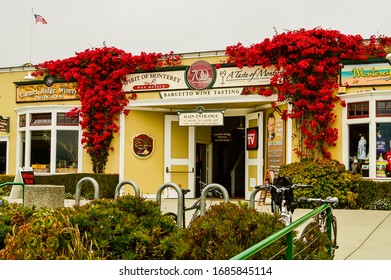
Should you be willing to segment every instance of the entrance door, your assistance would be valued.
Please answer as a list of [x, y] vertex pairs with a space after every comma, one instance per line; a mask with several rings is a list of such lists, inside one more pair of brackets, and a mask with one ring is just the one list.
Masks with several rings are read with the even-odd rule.
[[[246, 115], [246, 129], [251, 128], [258, 128], [258, 133], [254, 139], [254, 135], [250, 135], [246, 134], [245, 145], [246, 145], [245, 158], [245, 198], [247, 201], [250, 197], [250, 193], [254, 190], [254, 186], [262, 184], [263, 174], [263, 157], [262, 159], [263, 151], [263, 115], [262, 111], [257, 113], [253, 113]], [[249, 150], [248, 144], [254, 144], [248, 141], [258, 141], [257, 148]]]
[[[190, 189], [191, 192], [186, 197], [194, 197], [195, 193], [195, 131], [194, 127], [183, 126], [179, 126], [178, 115], [165, 115], [164, 154], [164, 182], [167, 183], [169, 182], [174, 183], [185, 189]], [[167, 188], [165, 193], [166, 197], [173, 198], [177, 196], [176, 192], [171, 188]]]

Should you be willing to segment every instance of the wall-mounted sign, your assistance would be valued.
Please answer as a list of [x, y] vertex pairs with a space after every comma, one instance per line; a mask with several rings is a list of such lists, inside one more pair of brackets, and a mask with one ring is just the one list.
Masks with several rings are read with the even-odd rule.
[[152, 72], [127, 74], [126, 81], [123, 85], [123, 91], [128, 92], [168, 91], [187, 90], [196, 90], [210, 88], [216, 89], [238, 87], [265, 85], [264, 86], [270, 85], [270, 80], [278, 71], [273, 67], [264, 68], [260, 66], [237, 68], [239, 67], [222, 67], [217, 69], [212, 65], [203, 61], [198, 61], [184, 70], [170, 71]]
[[341, 86], [352, 86], [387, 85], [391, 85], [391, 66], [387, 63], [378, 63], [374, 64], [365, 64], [349, 65], [345, 65], [341, 70]]
[[269, 114], [266, 121], [266, 133], [265, 133], [267, 140], [267, 155], [266, 168], [274, 172], [277, 176], [280, 166], [285, 165], [285, 124], [283, 120], [280, 115], [275, 111]]
[[219, 109], [205, 110], [201, 105], [195, 109], [197, 110], [182, 111], [178, 112], [179, 118], [179, 126], [220, 126], [224, 125], [224, 109]]
[[132, 142], [132, 150], [135, 155], [139, 158], [144, 159], [149, 158], [152, 154], [154, 150], [154, 138], [148, 134], [142, 133], [133, 137]]
[[50, 87], [45, 84], [37, 84], [23, 85], [19, 85], [16, 90], [16, 102], [31, 102], [42, 101], [65, 100], [74, 100], [80, 98], [77, 92], [77, 82], [70, 82], [68, 83], [53, 83]]
[[213, 133], [213, 142], [230, 142], [231, 140], [231, 132], [217, 132]]
[[185, 76], [185, 80], [188, 86], [193, 89], [200, 90], [201, 90], [212, 87], [213, 83], [215, 82], [216, 76], [216, 69], [206, 61], [201, 60], [194, 63], [189, 67], [186, 70]]
[[247, 150], [257, 150], [258, 148], [258, 141], [259, 143], [258, 136], [258, 127], [252, 127], [246, 129], [246, 144]]
[[0, 132], [5, 132], [9, 133], [10, 122], [10, 118], [9, 117], [4, 119], [1, 115], [0, 118]]
[[204, 97], [206, 98], [210, 97], [219, 98], [225, 98], [235, 96], [239, 96], [241, 95], [243, 91], [243, 87], [239, 88], [224, 88], [215, 89], [193, 90], [188, 90], [168, 91], [164, 91], [160, 92], [160, 95], [162, 99], [176, 99], [180, 98], [181, 99], [185, 98], [187, 99], [196, 98], [200, 98]]

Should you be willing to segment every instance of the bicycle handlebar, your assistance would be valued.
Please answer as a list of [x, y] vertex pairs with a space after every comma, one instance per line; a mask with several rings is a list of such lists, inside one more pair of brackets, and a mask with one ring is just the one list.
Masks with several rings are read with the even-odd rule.
[[339, 200], [338, 199], [337, 197], [327, 197], [326, 199], [316, 198], [312, 198], [300, 197], [297, 202], [299, 203], [304, 201], [309, 202], [327, 203], [331, 204], [333, 207], [337, 205]]
[[279, 192], [296, 188], [302, 188], [313, 187], [312, 185], [302, 184], [299, 183], [295, 184], [287, 186], [276, 186], [272, 184], [261, 185], [255, 186], [255, 189], [263, 190], [264, 189], [274, 189], [278, 192]]

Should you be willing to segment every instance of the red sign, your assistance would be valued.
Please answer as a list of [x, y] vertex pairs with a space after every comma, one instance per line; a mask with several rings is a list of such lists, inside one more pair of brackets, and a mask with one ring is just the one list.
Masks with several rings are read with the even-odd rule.
[[34, 172], [31, 170], [25, 171], [27, 170], [24, 170], [20, 172], [21, 176], [22, 179], [24, 184], [29, 185], [35, 184], [35, 179]]
[[204, 89], [209, 88], [214, 84], [216, 77], [215, 72], [216, 74], [216, 70], [207, 62], [201, 60], [194, 63], [188, 68], [187, 69], [185, 74], [186, 80], [186, 82], [190, 88], [197, 90], [201, 90]]
[[132, 149], [134, 154], [138, 157], [144, 159], [150, 157], [153, 151], [154, 147], [154, 138], [147, 134], [140, 134], [133, 137], [133, 145]]
[[255, 127], [251, 128], [247, 128], [246, 138], [247, 144], [247, 150], [257, 150], [258, 148], [258, 127]]

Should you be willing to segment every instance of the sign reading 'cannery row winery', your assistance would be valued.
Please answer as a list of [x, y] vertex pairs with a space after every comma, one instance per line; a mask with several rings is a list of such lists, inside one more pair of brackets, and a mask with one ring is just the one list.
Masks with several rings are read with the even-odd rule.
[[17, 87], [17, 91], [16, 102], [23, 102], [42, 101], [65, 100], [72, 100], [80, 98], [77, 92], [77, 82], [70, 82], [68, 83], [56, 83], [49, 87], [44, 84], [20, 85]]
[[[260, 66], [239, 68], [237, 67], [225, 67], [217, 69], [213, 66], [204, 61], [197, 61], [185, 70], [169, 71], [156, 72], [136, 73], [127, 75], [126, 81], [123, 86], [123, 91], [128, 92], [167, 91], [186, 90], [190, 90], [195, 93], [199, 90], [222, 88], [239, 87], [263, 85], [270, 85], [270, 80], [277, 71], [274, 67], [264, 68]], [[163, 99], [166, 95], [161, 95]]]

